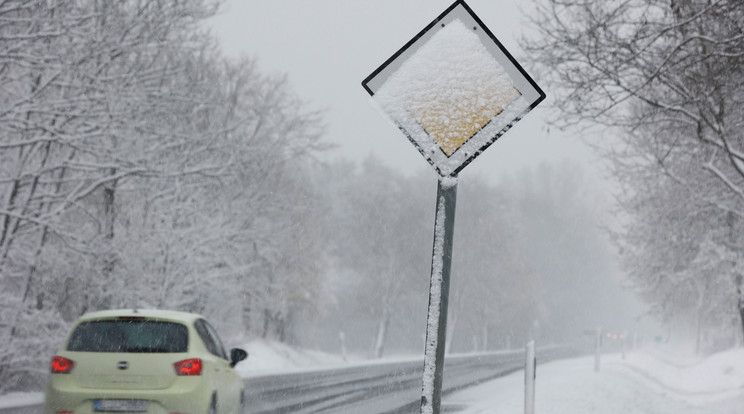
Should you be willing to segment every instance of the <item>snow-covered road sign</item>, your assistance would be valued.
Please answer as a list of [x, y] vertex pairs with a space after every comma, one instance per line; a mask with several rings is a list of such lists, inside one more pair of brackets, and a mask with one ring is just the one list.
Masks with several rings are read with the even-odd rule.
[[463, 0], [458, 0], [363, 81], [363, 86], [382, 110], [435, 168], [440, 175], [438, 190], [426, 334], [421, 405], [421, 414], [440, 414], [444, 358], [457, 184], [457, 174], [468, 164], [546, 97], [540, 89]]
[[461, 0], [452, 5], [363, 81], [362, 85], [384, 111], [443, 177], [454, 176], [545, 98], [545, 94], [468, 6]]

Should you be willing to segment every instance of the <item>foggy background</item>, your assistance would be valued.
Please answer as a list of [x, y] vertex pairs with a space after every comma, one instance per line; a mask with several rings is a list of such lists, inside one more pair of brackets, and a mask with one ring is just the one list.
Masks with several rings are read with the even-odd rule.
[[[378, 185], [358, 183], [350, 190], [368, 194], [368, 206], [352, 207], [354, 236], [368, 235], [386, 222], [400, 232], [385, 233], [369, 241], [369, 262], [352, 259], [362, 270], [337, 268], [331, 271], [336, 302], [319, 321], [299, 323], [307, 344], [317, 344], [325, 350], [340, 350], [339, 333], [343, 332], [350, 348], [375, 353], [376, 332], [386, 324], [390, 330], [385, 348], [396, 353], [423, 348], [437, 175], [405, 137], [373, 108], [360, 82], [452, 3], [448, 1], [388, 1], [356, 4], [323, 0], [314, 2], [231, 1], [225, 4], [225, 11], [214, 18], [212, 27], [227, 55], [254, 57], [260, 67], [286, 74], [288, 82], [309, 106], [323, 111], [327, 141], [335, 146], [319, 155], [321, 161], [333, 164], [343, 159], [363, 167], [357, 172], [359, 179], [380, 173], [363, 168], [371, 162], [385, 168], [386, 178], [377, 177]], [[610, 209], [614, 183], [602, 166], [603, 162], [573, 133], [549, 129], [544, 119], [550, 112], [543, 103], [461, 172], [456, 222], [450, 311], [451, 349], [464, 351], [520, 345], [534, 333], [550, 341], [569, 341], [578, 339], [584, 330], [607, 324], [617, 331], [641, 329], [644, 309], [622, 286], [623, 278], [602, 228], [615, 225]], [[516, 40], [530, 29], [527, 15], [534, 12], [531, 4], [509, 1], [472, 1], [468, 4], [518, 61], [523, 53]], [[377, 270], [375, 244], [394, 244], [406, 247], [391, 247], [401, 262], [392, 270]], [[399, 310], [383, 311], [380, 304], [369, 303], [376, 291]], [[401, 230], [410, 222], [409, 215], [417, 219], [420, 229]], [[362, 297], [354, 293], [354, 278], [362, 278]], [[375, 220], [365, 222], [370, 208], [380, 208]], [[540, 85], [546, 88], [532, 68], [527, 68]], [[390, 194], [370, 194], [371, 189]], [[343, 193], [332, 197], [337, 204]]]

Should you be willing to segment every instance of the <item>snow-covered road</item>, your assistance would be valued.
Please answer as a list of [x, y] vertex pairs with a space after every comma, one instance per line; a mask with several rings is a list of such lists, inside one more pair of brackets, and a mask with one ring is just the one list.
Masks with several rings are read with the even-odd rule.
[[[593, 356], [539, 364], [537, 373], [536, 414], [744, 414], [744, 348], [723, 352], [703, 359], [687, 356], [667, 348], [650, 347], [642, 351], [628, 353], [624, 360], [619, 354], [603, 355], [600, 373], [595, 373]], [[515, 373], [445, 397], [442, 413], [477, 414], [524, 414], [523, 401], [524, 373]], [[246, 368], [263, 372], [274, 371], [290, 372], [321, 368], [329, 364], [349, 366], [356, 362], [343, 363], [331, 358], [308, 358], [283, 348], [281, 356], [266, 346], [254, 347], [251, 357], [255, 365], [246, 364]], [[40, 402], [43, 397], [38, 393], [0, 396], [0, 412], [19, 414], [33, 411], [10, 407]], [[260, 365], [259, 360], [274, 366]]]

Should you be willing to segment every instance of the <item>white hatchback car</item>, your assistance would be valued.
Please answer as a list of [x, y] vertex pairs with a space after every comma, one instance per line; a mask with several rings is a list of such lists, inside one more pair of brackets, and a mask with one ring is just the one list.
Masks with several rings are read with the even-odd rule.
[[85, 314], [75, 324], [63, 348], [51, 361], [51, 373], [45, 396], [45, 409], [47, 414], [143, 413], [158, 414], [241, 414], [243, 400], [243, 382], [233, 368], [240, 361], [247, 357], [247, 352], [238, 348], [232, 349], [228, 355], [214, 329], [199, 315], [183, 312], [156, 310], [112, 310]]

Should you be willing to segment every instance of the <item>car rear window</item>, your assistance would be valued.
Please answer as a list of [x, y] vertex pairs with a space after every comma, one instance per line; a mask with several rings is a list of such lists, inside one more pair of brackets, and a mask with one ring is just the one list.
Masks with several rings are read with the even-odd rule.
[[188, 329], [182, 324], [170, 322], [143, 320], [102, 320], [98, 321], [83, 322], [76, 327], [71, 336], [67, 346], [67, 351], [89, 352], [155, 353], [178, 353], [187, 352], [188, 342]]

